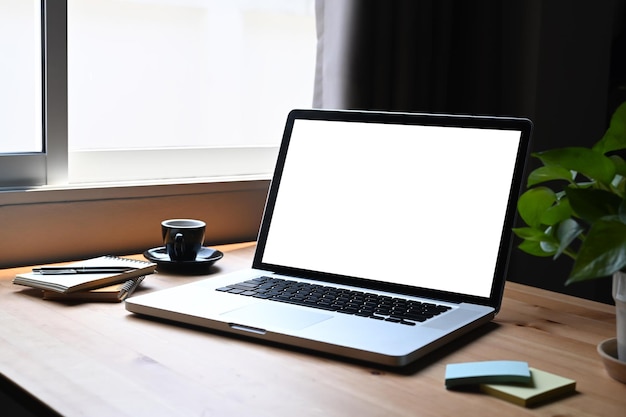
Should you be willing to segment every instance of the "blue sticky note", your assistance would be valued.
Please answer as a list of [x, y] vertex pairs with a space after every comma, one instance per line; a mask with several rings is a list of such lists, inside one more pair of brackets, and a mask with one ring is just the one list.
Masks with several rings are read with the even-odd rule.
[[487, 361], [449, 364], [446, 366], [445, 383], [446, 388], [451, 388], [464, 385], [477, 384], [500, 383], [529, 383], [532, 379], [530, 369], [527, 362], [519, 361], [497, 360], [499, 361]]

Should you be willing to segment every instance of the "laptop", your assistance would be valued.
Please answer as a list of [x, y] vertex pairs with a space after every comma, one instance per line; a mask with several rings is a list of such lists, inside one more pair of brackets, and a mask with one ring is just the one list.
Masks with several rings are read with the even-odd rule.
[[404, 366], [460, 336], [492, 320], [500, 308], [512, 242], [511, 233], [531, 131], [531, 121], [519, 118], [322, 110], [292, 110], [288, 116], [262, 220], [252, 267], [227, 274], [219, 274], [195, 282], [130, 298], [124, 303], [128, 312], [307, 349], [388, 366]]

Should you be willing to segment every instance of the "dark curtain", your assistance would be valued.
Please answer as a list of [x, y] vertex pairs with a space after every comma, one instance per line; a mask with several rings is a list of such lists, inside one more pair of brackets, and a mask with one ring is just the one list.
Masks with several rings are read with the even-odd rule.
[[[618, 100], [611, 93], [611, 63], [617, 55], [623, 63], [623, 51], [615, 51], [615, 40], [620, 35], [624, 1], [570, 0], [481, 0], [317, 0], [318, 48], [314, 106], [321, 108], [356, 109], [522, 116], [534, 121], [533, 150], [579, 145], [589, 146], [600, 138], [607, 125], [608, 117]], [[513, 250], [509, 279], [610, 303], [609, 279], [564, 288], [563, 284], [571, 266], [568, 260], [558, 261], [534, 258]]]
[[342, 49], [346, 79], [340, 107], [358, 109], [389, 109], [411, 111], [454, 112], [481, 114], [518, 114], [523, 106], [516, 98], [530, 87], [535, 75], [531, 70], [537, 55], [523, 49], [532, 39], [536, 13], [520, 14], [521, 4], [514, 2], [480, 2], [435, 0], [425, 1], [347, 1], [318, 2], [318, 11], [324, 15], [333, 14], [337, 3], [350, 3], [350, 16], [346, 19], [348, 27], [342, 27], [342, 36], [348, 37], [338, 47]]

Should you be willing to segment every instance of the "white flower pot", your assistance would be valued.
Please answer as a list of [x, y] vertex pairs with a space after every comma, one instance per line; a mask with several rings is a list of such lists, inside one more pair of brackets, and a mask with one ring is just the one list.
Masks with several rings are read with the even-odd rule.
[[622, 362], [626, 362], [626, 272], [619, 271], [613, 274], [613, 279], [612, 294], [616, 305], [617, 349], [618, 359]]
[[605, 340], [599, 344], [597, 349], [602, 359], [608, 374], [616, 380], [626, 384], [626, 273], [620, 271], [613, 274], [613, 288], [612, 293], [616, 306], [616, 331], [617, 337]]

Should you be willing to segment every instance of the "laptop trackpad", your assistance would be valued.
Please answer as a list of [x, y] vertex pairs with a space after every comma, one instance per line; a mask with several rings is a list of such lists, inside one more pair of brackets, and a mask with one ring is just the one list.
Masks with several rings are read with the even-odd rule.
[[286, 304], [270, 302], [268, 303], [260, 303], [247, 306], [221, 314], [227, 321], [234, 324], [253, 327], [266, 330], [280, 329], [299, 330], [333, 317], [327, 314], [293, 308]]

